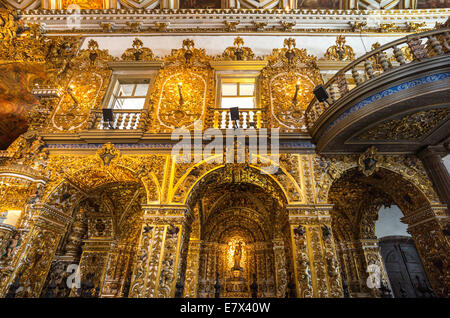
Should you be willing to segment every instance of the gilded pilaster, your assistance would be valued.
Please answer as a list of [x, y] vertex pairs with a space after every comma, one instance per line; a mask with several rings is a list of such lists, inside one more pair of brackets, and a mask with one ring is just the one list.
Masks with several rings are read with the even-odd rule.
[[176, 290], [176, 284], [185, 277], [181, 271], [186, 260], [182, 257], [188, 247], [185, 238], [189, 235], [192, 218], [190, 211], [186, 206], [162, 205], [154, 206], [148, 205], [143, 207], [144, 211], [143, 221], [136, 261], [130, 291], [130, 297], [136, 298], [141, 297], [163, 298], [174, 297]]
[[320, 206], [294, 206], [288, 207], [291, 238], [293, 247], [292, 250], [294, 262], [294, 275], [296, 284], [297, 296], [302, 298], [311, 297], [342, 297], [343, 293], [339, 267], [336, 249], [331, 228], [330, 205], [324, 205]]
[[272, 241], [273, 245], [275, 265], [275, 275], [276, 297], [280, 298], [285, 297], [287, 290], [288, 279], [287, 275], [286, 262], [285, 244], [283, 239], [276, 238]]
[[200, 251], [202, 241], [198, 240], [191, 240], [189, 243], [189, 247], [187, 259], [187, 264], [184, 291], [184, 297], [189, 298], [197, 298], [198, 279], [199, 273]]

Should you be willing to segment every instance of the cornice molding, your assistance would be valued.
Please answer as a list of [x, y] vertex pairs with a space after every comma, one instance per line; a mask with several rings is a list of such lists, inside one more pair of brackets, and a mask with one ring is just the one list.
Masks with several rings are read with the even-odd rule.
[[[424, 29], [433, 29], [436, 23], [443, 23], [450, 14], [450, 8], [443, 9], [403, 10], [356, 10], [304, 9], [288, 10], [277, 9], [269, 10], [243, 9], [186, 9], [128, 10], [120, 9], [98, 10], [83, 10], [76, 16], [71, 15], [65, 10], [29, 10], [20, 12], [22, 19], [25, 23], [37, 23], [44, 24], [48, 34], [57, 33], [97, 35], [126, 34], [195, 33], [214, 33], [235, 34], [244, 33], [271, 34], [278, 33], [283, 34], [320, 32], [325, 33], [347, 32], [359, 34], [359, 30], [355, 30], [352, 26], [355, 22], [367, 24], [363, 32], [374, 32], [378, 34], [401, 33], [410, 33], [407, 22], [425, 22]], [[230, 29], [225, 23], [235, 21], [239, 22], [235, 29]], [[262, 22], [267, 23], [264, 29], [259, 29], [255, 26], [255, 22]], [[390, 25], [396, 24], [395, 28], [387, 30], [380, 28], [380, 25]], [[290, 28], [284, 28], [283, 21], [294, 25]], [[73, 29], [74, 18], [79, 24], [79, 28]], [[130, 23], [140, 26], [136, 28], [130, 27]], [[161, 23], [167, 24], [166, 28], [161, 28]]]

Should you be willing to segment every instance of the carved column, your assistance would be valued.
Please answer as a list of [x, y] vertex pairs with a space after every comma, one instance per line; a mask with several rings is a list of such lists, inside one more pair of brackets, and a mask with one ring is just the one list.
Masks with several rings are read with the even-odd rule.
[[67, 238], [67, 241], [63, 249], [58, 249], [54, 257], [42, 291], [40, 297], [51, 298], [60, 298], [69, 297], [71, 290], [70, 286], [67, 282], [68, 277], [74, 278], [73, 274], [76, 269], [75, 267], [69, 267], [69, 265], [74, 265], [78, 266], [79, 264], [82, 251], [82, 239], [86, 232], [86, 225], [85, 214], [82, 212], [78, 212], [75, 216], [74, 220]]
[[297, 297], [343, 297], [343, 292], [336, 250], [331, 228], [331, 218], [329, 212], [332, 206], [330, 205], [316, 206], [288, 207], [294, 266], [294, 274], [297, 293]]
[[412, 236], [420, 256], [429, 280], [432, 286], [434, 293], [439, 297], [449, 297], [450, 275], [450, 264], [449, 260], [450, 250], [450, 244], [448, 231], [450, 220], [446, 212], [446, 207], [441, 205], [435, 205], [433, 206], [425, 207], [418, 210], [413, 214], [403, 217], [402, 221], [408, 224], [408, 231]]
[[191, 298], [197, 298], [197, 293], [199, 274], [200, 251], [202, 242], [199, 240], [191, 240], [189, 243], [189, 247], [187, 259], [187, 263], [185, 283], [184, 290], [184, 297]]
[[143, 206], [144, 212], [144, 221], [142, 227], [136, 259], [136, 264], [130, 289], [130, 297], [170, 298], [175, 296], [176, 288], [177, 283], [184, 281], [183, 264], [186, 260], [182, 259], [186, 252], [188, 247], [186, 238], [188, 238], [190, 233], [190, 226], [192, 222], [192, 214], [186, 206], [152, 206]]
[[442, 202], [446, 204], [448, 209], [450, 206], [450, 175], [447, 169], [444, 164], [440, 154], [433, 150], [433, 149], [429, 147], [419, 153], [419, 156], [424, 166], [426, 171], [434, 186], [434, 187]]
[[11, 270], [9, 277], [3, 279], [0, 288], [0, 297], [39, 297], [50, 267], [60, 239], [67, 225], [71, 220], [59, 210], [53, 208], [47, 205], [35, 204], [33, 208], [37, 211], [34, 216], [31, 222], [31, 229], [24, 238], [17, 254], [8, 266]]

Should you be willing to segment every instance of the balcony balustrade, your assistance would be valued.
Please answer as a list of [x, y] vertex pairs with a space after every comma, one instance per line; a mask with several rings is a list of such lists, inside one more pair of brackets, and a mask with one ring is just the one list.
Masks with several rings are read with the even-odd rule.
[[[239, 120], [235, 122], [239, 128], [247, 129], [250, 128], [255, 128], [257, 129], [264, 128], [262, 117], [263, 109], [254, 108], [250, 109], [239, 109]], [[231, 115], [229, 109], [217, 108], [213, 110], [214, 114], [213, 119], [213, 128], [224, 129], [230, 129], [234, 127], [234, 121], [231, 120]]]
[[[450, 54], [450, 28], [443, 28], [407, 36], [379, 47], [357, 59], [335, 74], [324, 86], [330, 96], [329, 103], [320, 102], [314, 97], [306, 111], [306, 117], [307, 127], [311, 133], [320, 117], [339, 100], [347, 95], [353, 90], [374, 79], [385, 73], [394, 71], [398, 68], [406, 64], [410, 64], [427, 59], [443, 55]], [[365, 71], [358, 71], [360, 67]]]
[[91, 112], [91, 117], [89, 123], [89, 129], [98, 129], [131, 130], [139, 130], [144, 129], [147, 116], [146, 112], [142, 110], [113, 110], [113, 121], [109, 122], [105, 122], [103, 119], [103, 115], [102, 110], [95, 110]]

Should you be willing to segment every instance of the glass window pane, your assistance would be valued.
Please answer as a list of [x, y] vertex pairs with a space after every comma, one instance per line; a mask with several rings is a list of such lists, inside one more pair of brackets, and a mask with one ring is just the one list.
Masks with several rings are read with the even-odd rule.
[[223, 83], [222, 86], [222, 96], [237, 96], [237, 83]]
[[118, 93], [117, 92], [116, 96], [132, 96], [133, 91], [135, 84], [120, 84], [119, 86]]
[[116, 107], [114, 108], [121, 109], [136, 110], [143, 109], [144, 104], [145, 102], [145, 98], [127, 98], [125, 99], [118, 99], [118, 102], [117, 100], [116, 105], [121, 105], [121, 107]]
[[223, 97], [222, 100], [222, 108], [238, 107], [241, 108], [254, 108], [254, 98], [252, 97], [240, 97], [236, 98], [230, 97]]
[[148, 90], [149, 84], [137, 84], [136, 87], [135, 95], [133, 96], [146, 96]]
[[122, 109], [123, 103], [123, 99], [115, 98], [113, 107], [111, 108], [116, 109]]
[[253, 96], [254, 94], [254, 84], [252, 83], [247, 84], [241, 83], [240, 86], [240, 96]]

